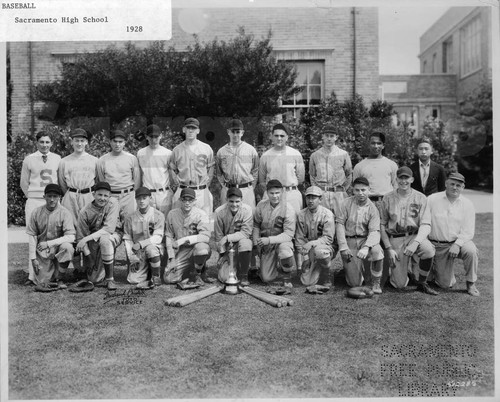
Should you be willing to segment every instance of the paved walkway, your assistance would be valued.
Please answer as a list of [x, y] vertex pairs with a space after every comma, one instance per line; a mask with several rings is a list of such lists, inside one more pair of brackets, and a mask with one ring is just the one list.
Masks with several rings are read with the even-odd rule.
[[[477, 213], [486, 213], [493, 212], [493, 194], [489, 193], [470, 190], [465, 189], [463, 195], [470, 199], [474, 203]], [[28, 239], [25, 231], [25, 227], [8, 227], [8, 243], [27, 243]]]

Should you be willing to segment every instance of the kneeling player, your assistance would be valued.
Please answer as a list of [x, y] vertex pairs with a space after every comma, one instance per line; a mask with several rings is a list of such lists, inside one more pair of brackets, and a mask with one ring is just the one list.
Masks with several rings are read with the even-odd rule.
[[323, 192], [318, 186], [312, 186], [307, 189], [305, 194], [307, 207], [297, 214], [297, 222], [295, 236], [295, 243], [298, 250], [304, 257], [304, 261], [302, 268], [301, 282], [307, 287], [307, 291], [311, 293], [322, 293], [331, 288], [330, 272], [331, 260], [337, 254], [333, 247], [333, 241], [335, 234], [334, 214], [328, 209], [320, 205], [322, 198]]
[[417, 261], [419, 265], [418, 280], [418, 290], [431, 295], [437, 295], [437, 292], [430, 288], [426, 281], [431, 268], [435, 250], [427, 237], [430, 232], [431, 217], [428, 209], [426, 196], [410, 187], [413, 180], [413, 173], [410, 168], [403, 166], [397, 170], [397, 178], [398, 188], [384, 196], [380, 207], [381, 219], [381, 236], [389, 262], [390, 270], [390, 282], [396, 288], [404, 288], [408, 283], [408, 269], [413, 275], [412, 263]]
[[259, 202], [256, 208], [254, 216], [253, 243], [257, 248], [258, 253], [260, 256], [260, 276], [263, 282], [268, 283], [277, 279], [279, 275], [279, 266], [283, 272], [284, 286], [289, 288], [293, 287], [291, 281], [291, 273], [294, 268], [294, 250], [292, 240], [294, 236], [296, 219], [294, 210], [291, 205], [281, 200], [283, 187], [280, 181], [272, 179], [266, 185], [268, 199]]
[[122, 238], [121, 228], [117, 227], [119, 224], [119, 204], [116, 198], [111, 197], [111, 186], [106, 182], [97, 182], [93, 188], [93, 194], [94, 200], [83, 208], [79, 214], [77, 226], [77, 243], [76, 250], [83, 253], [83, 263], [87, 273], [88, 280], [94, 283], [103, 283], [110, 290], [115, 290], [117, 287], [113, 277], [115, 251], [121, 242]]
[[357, 177], [353, 183], [353, 196], [346, 199], [342, 202], [339, 214], [336, 218], [336, 225], [338, 243], [343, 262], [347, 284], [352, 287], [361, 286], [364, 278], [372, 278], [373, 292], [378, 294], [382, 293], [380, 282], [382, 271], [384, 254], [380, 244], [380, 218], [378, 209], [373, 202], [369, 200], [368, 196], [370, 185], [366, 177]]
[[210, 235], [209, 220], [208, 214], [201, 209], [194, 206], [196, 199], [196, 194], [194, 190], [190, 188], [186, 188], [181, 191], [180, 196], [181, 206], [170, 211], [167, 216], [165, 229], [166, 241], [166, 245], [168, 256], [168, 264], [165, 270], [164, 277], [165, 283], [170, 284], [178, 283], [193, 276], [196, 283], [200, 285], [204, 282], [211, 283], [215, 280], [207, 276], [206, 269], [206, 261], [210, 258], [211, 252], [209, 244]]
[[[145, 187], [140, 187], [135, 193], [137, 209], [133, 214], [126, 217], [124, 225], [124, 234], [123, 238], [125, 245], [128, 261], [128, 275], [127, 279], [129, 283], [142, 285], [142, 283], [152, 280], [152, 286], [161, 286], [160, 269], [161, 257], [164, 247], [162, 243], [164, 233], [165, 219], [163, 213], [150, 206], [151, 198], [151, 191]], [[148, 288], [149, 284], [144, 287]]]
[[214, 233], [218, 251], [220, 253], [218, 277], [219, 281], [225, 284], [229, 277], [231, 267], [229, 266], [228, 251], [231, 243], [235, 250], [235, 257], [234, 262], [237, 267], [236, 274], [242, 286], [248, 286], [248, 272], [252, 248], [252, 242], [250, 238], [252, 234], [253, 226], [253, 218], [251, 206], [243, 203], [243, 195], [241, 189], [232, 187], [227, 190], [227, 203], [217, 208], [215, 212]]
[[32, 212], [29, 219], [26, 233], [29, 235], [29, 257], [33, 267], [34, 273], [34, 284], [43, 286], [50, 282], [59, 281], [59, 268], [66, 269], [73, 257], [74, 251], [72, 244], [75, 239], [75, 231], [72, 214], [59, 203], [62, 195], [62, 191], [59, 185], [50, 183], [45, 187], [44, 194], [46, 205], [38, 207]]

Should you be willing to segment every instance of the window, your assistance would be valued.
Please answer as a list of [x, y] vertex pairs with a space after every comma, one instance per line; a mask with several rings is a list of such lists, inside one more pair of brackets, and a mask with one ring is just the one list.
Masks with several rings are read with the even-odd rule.
[[432, 58], [432, 62], [431, 73], [436, 73], [438, 71], [437, 68], [437, 57], [436, 53], [434, 53]]
[[481, 68], [481, 20], [477, 17], [460, 30], [460, 71], [462, 77], [473, 72]]
[[424, 59], [423, 64], [422, 73], [427, 73], [427, 61], [425, 60]]
[[319, 61], [303, 62], [296, 62], [295, 64], [297, 72], [296, 85], [300, 87], [303, 90], [292, 98], [284, 99], [282, 107], [286, 109], [286, 113], [292, 115], [289, 117], [299, 118], [302, 111], [319, 104], [324, 97], [324, 62]]
[[443, 64], [442, 72], [445, 73], [453, 73], [453, 45], [451, 37], [450, 39], [449, 39], [443, 43], [443, 61], [442, 66]]

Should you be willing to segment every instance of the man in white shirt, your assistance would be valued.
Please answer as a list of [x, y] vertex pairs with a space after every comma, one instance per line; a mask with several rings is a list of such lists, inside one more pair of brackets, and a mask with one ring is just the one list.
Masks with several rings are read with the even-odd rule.
[[459, 173], [451, 173], [445, 183], [446, 191], [433, 194], [428, 197], [428, 206], [431, 216], [431, 231], [429, 235], [429, 239], [436, 249], [431, 275], [434, 274], [434, 282], [442, 288], [452, 287], [456, 282], [454, 271], [454, 261], [457, 257], [463, 260], [467, 284], [467, 292], [473, 296], [479, 296], [480, 294], [475, 285], [477, 279], [478, 259], [478, 251], [473, 241], [475, 226], [475, 211], [473, 203], [461, 195], [465, 186], [465, 177]]

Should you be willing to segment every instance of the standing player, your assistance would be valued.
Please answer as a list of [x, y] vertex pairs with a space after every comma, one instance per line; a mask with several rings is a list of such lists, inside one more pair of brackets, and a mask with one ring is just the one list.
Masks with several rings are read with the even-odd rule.
[[165, 229], [166, 243], [166, 247], [168, 255], [168, 264], [165, 270], [164, 277], [165, 283], [170, 284], [178, 283], [193, 276], [197, 284], [210, 283], [214, 281], [206, 274], [206, 261], [210, 258], [211, 252], [209, 244], [211, 232], [209, 226], [209, 218], [206, 212], [199, 208], [195, 207], [196, 197], [196, 191], [190, 188], [185, 188], [180, 193], [181, 208], [175, 208], [170, 211], [167, 216]]
[[243, 202], [249, 205], [254, 209], [256, 204], [254, 190], [257, 183], [259, 163], [259, 158], [257, 152], [254, 147], [241, 140], [244, 133], [243, 123], [239, 120], [233, 119], [227, 132], [230, 140], [230, 142], [217, 151], [216, 166], [217, 177], [222, 186], [221, 197], [221, 203], [225, 203], [227, 200], [226, 194], [229, 188], [235, 187], [241, 189], [243, 196]]
[[475, 209], [473, 203], [461, 195], [465, 186], [465, 177], [459, 173], [451, 173], [445, 183], [446, 191], [433, 194], [428, 197], [428, 206], [431, 217], [431, 231], [429, 235], [429, 239], [436, 249], [431, 275], [434, 275], [434, 282], [442, 288], [452, 287], [456, 282], [454, 271], [454, 263], [456, 258], [462, 259], [466, 275], [467, 291], [472, 297], [481, 295], [476, 287], [478, 264], [478, 251], [473, 241], [475, 226]]
[[345, 271], [347, 284], [352, 287], [361, 286], [364, 278], [372, 278], [372, 291], [378, 294], [382, 293], [380, 282], [382, 274], [382, 265], [384, 254], [380, 244], [380, 218], [378, 209], [368, 198], [370, 183], [365, 177], [358, 177], [353, 182], [353, 196], [346, 199], [342, 202], [339, 215], [335, 218], [338, 243]]
[[[282, 183], [284, 192], [283, 197], [283, 201], [291, 205], [296, 213], [301, 210], [303, 205], [302, 196], [297, 186], [303, 183], [305, 176], [305, 169], [303, 159], [300, 152], [286, 145], [290, 131], [289, 127], [284, 123], [275, 124], [272, 130], [272, 135], [273, 147], [264, 153], [260, 159], [259, 168], [259, 184], [263, 187], [271, 180], [277, 180]], [[266, 199], [267, 191], [263, 198]]]
[[127, 279], [129, 283], [141, 285], [140, 287], [150, 288], [149, 280], [152, 286], [161, 286], [160, 267], [161, 258], [164, 248], [162, 242], [164, 233], [165, 219], [164, 214], [151, 206], [151, 191], [145, 187], [140, 187], [136, 192], [137, 210], [133, 214], [126, 217], [124, 224], [124, 234], [123, 238], [125, 245], [129, 266], [128, 276]]
[[239, 279], [242, 286], [248, 286], [248, 272], [252, 248], [253, 215], [251, 206], [247, 204], [243, 203], [243, 196], [242, 191], [238, 188], [233, 187], [228, 189], [227, 194], [227, 202], [216, 209], [215, 213], [214, 234], [217, 250], [220, 254], [219, 264], [218, 278], [220, 282], [224, 283], [228, 280], [230, 272], [228, 253], [231, 244], [235, 250], [235, 257], [234, 262], [237, 267], [236, 274]]
[[[23, 161], [20, 182], [20, 186], [27, 199], [25, 207], [25, 221], [27, 226], [29, 224], [31, 213], [38, 207], [46, 205], [46, 201], [44, 198], [44, 190], [47, 185], [51, 183], [57, 184], [58, 180], [57, 174], [61, 156], [50, 152], [52, 141], [50, 136], [47, 132], [39, 131], [36, 136], [36, 141], [37, 151], [27, 156]], [[29, 260], [27, 272], [29, 276], [24, 285], [33, 285], [33, 269]]]
[[434, 248], [427, 238], [430, 231], [430, 217], [427, 207], [427, 198], [421, 193], [409, 187], [413, 181], [413, 174], [410, 168], [403, 166], [397, 172], [398, 188], [384, 196], [380, 207], [381, 219], [381, 236], [382, 242], [385, 246], [386, 254], [391, 271], [390, 276], [390, 282], [396, 288], [403, 288], [409, 283], [408, 274], [413, 275], [413, 263], [418, 262], [419, 266], [417, 289], [431, 295], [437, 295], [437, 292], [430, 288], [427, 283], [427, 279], [435, 252]]
[[422, 138], [418, 140], [417, 149], [417, 154], [419, 160], [410, 166], [413, 172], [414, 180], [412, 184], [413, 188], [427, 196], [434, 193], [444, 191], [445, 187], [446, 175], [444, 167], [439, 164], [434, 162], [430, 158], [433, 153], [433, 148], [430, 139], [426, 138]]
[[370, 137], [370, 143], [369, 156], [360, 162], [354, 167], [353, 174], [353, 179], [360, 177], [364, 177], [370, 182], [370, 188], [369, 199], [379, 205], [384, 195], [394, 190], [397, 185], [396, 174], [398, 167], [396, 163], [383, 155], [382, 152], [385, 147], [385, 134], [378, 132], [373, 132]]
[[45, 286], [50, 282], [59, 281], [59, 268], [67, 268], [73, 256], [74, 250], [72, 244], [75, 239], [75, 230], [71, 213], [59, 203], [62, 195], [62, 190], [57, 184], [51, 183], [44, 188], [44, 197], [46, 205], [38, 207], [31, 213], [26, 232], [29, 238], [29, 256], [33, 269], [33, 275], [30, 279], [37, 285]]
[[[254, 215], [253, 244], [257, 247], [258, 255], [260, 255], [260, 276], [263, 282], [267, 283], [277, 280], [281, 269], [283, 272], [282, 276], [285, 288], [292, 288], [291, 277], [291, 273], [294, 267], [294, 249], [292, 241], [295, 233], [296, 218], [294, 208], [282, 199], [283, 191], [283, 185], [277, 180], [272, 179], [266, 184], [267, 194], [267, 199], [258, 203]], [[271, 292], [275, 289], [270, 289]]]
[[182, 189], [190, 188], [194, 190], [196, 194], [196, 207], [203, 209], [210, 217], [213, 211], [213, 198], [209, 190], [209, 186], [214, 174], [214, 156], [212, 148], [208, 145], [198, 140], [197, 137], [200, 131], [200, 125], [198, 120], [194, 118], [187, 118], [184, 123], [183, 131], [186, 140], [174, 148], [171, 159], [170, 166], [172, 173], [174, 183], [179, 187], [173, 197], [174, 207], [179, 207], [181, 204], [179, 200]]
[[140, 185], [141, 180], [139, 164], [136, 157], [124, 150], [127, 139], [127, 135], [122, 130], [115, 130], [110, 133], [110, 138], [111, 152], [104, 155], [98, 160], [97, 167], [99, 181], [104, 181], [110, 184], [112, 196], [118, 199], [120, 207], [120, 218], [123, 222], [125, 217], [131, 214], [135, 211], [135, 197], [134, 192]]
[[297, 249], [304, 257], [304, 261], [302, 269], [301, 282], [306, 286], [309, 293], [322, 293], [330, 289], [332, 284], [330, 278], [330, 272], [331, 260], [336, 254], [333, 243], [335, 232], [335, 223], [333, 213], [328, 209], [320, 205], [323, 194], [322, 190], [316, 186], [312, 186], [306, 189], [305, 197], [306, 196], [307, 207], [297, 214], [297, 220], [295, 236], [295, 242]]
[[322, 198], [322, 205], [328, 208], [337, 215], [341, 201], [347, 197], [346, 190], [350, 187], [352, 180], [352, 166], [350, 156], [346, 151], [339, 148], [336, 144], [338, 137], [335, 127], [331, 126], [326, 126], [322, 133], [323, 147], [311, 154], [309, 165], [309, 170], [311, 185], [320, 187], [324, 192]]
[[151, 190], [151, 206], [166, 215], [172, 209], [172, 201], [173, 193], [170, 183], [170, 171], [169, 167], [172, 151], [160, 145], [162, 136], [161, 129], [156, 125], [152, 124], [147, 127], [146, 131], [146, 135], [149, 145], [141, 149], [137, 152], [137, 157], [142, 174], [142, 185]]
[[115, 252], [122, 239], [122, 232], [119, 220], [119, 204], [117, 199], [111, 196], [111, 186], [106, 182], [97, 182], [94, 187], [93, 194], [94, 200], [83, 208], [78, 217], [76, 242], [77, 241], [76, 251], [83, 253], [83, 262], [87, 272], [87, 276], [88, 280], [94, 283], [102, 283], [109, 290], [116, 290], [117, 288], [114, 278], [114, 264]]

